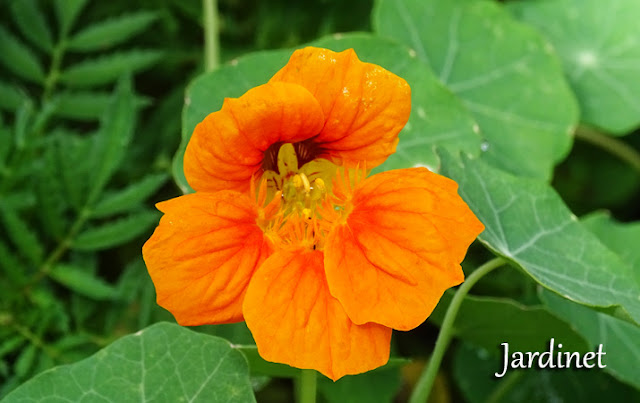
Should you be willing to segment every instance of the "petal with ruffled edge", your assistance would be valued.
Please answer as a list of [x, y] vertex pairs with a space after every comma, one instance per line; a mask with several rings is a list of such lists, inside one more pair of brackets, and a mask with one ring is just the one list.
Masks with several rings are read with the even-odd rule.
[[212, 192], [220, 190], [235, 190], [245, 193], [249, 188], [252, 176], [260, 178], [265, 153], [269, 147], [277, 143], [293, 143], [305, 140], [318, 134], [324, 125], [324, 116], [318, 103], [308, 90], [296, 84], [280, 83], [269, 83], [251, 89], [239, 98], [226, 98], [220, 111], [212, 113], [197, 125], [185, 151], [184, 160], [184, 172], [189, 184], [194, 190]]
[[411, 99], [410, 88], [405, 80], [377, 65], [360, 61], [352, 48], [339, 53], [320, 48], [307, 47], [294, 52], [286, 66], [274, 75], [269, 82], [285, 82], [299, 84], [308, 89], [320, 103], [325, 117], [325, 125], [319, 135], [313, 140], [324, 153], [323, 157], [335, 160], [352, 161], [367, 161], [367, 168], [372, 168], [380, 164], [395, 151], [398, 140], [398, 134], [408, 120], [411, 108]]
[[400, 330], [409, 330], [421, 324], [430, 314], [446, 289], [461, 283], [464, 278], [460, 265], [469, 246], [484, 227], [457, 193], [457, 183], [420, 167], [383, 172], [366, 179], [354, 188], [347, 210], [352, 209], [345, 221], [336, 225], [328, 235], [325, 250], [325, 263], [328, 283], [332, 294], [341, 302], [350, 318], [357, 324], [372, 322]]
[[335, 381], [344, 375], [361, 373], [383, 365], [388, 361], [390, 346], [391, 329], [376, 324], [356, 325], [348, 318], [341, 305], [329, 292], [324, 273], [322, 252], [297, 248], [274, 252], [256, 272], [248, 288], [243, 309], [246, 322], [254, 337], [260, 354], [266, 360], [290, 365], [298, 368], [315, 369]]
[[189, 194], [160, 203], [156, 206], [165, 213], [151, 238], [143, 245], [143, 257], [156, 288], [158, 304], [170, 311], [181, 325], [193, 325], [227, 323], [242, 321], [242, 302], [250, 279], [256, 269], [271, 253], [271, 246], [256, 223], [257, 208], [248, 196], [233, 191], [224, 191], [213, 194], [207, 193]]

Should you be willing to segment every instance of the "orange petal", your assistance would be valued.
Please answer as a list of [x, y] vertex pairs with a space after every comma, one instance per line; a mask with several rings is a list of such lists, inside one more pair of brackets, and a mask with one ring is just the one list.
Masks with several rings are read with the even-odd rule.
[[325, 118], [325, 125], [319, 136], [314, 140], [330, 157], [347, 161], [367, 161], [367, 168], [372, 168], [380, 164], [395, 151], [398, 140], [397, 136], [408, 120], [411, 107], [410, 87], [403, 79], [377, 65], [361, 62], [355, 52], [351, 49], [338, 53], [326, 49], [307, 47], [294, 52], [286, 66], [275, 75], [269, 82], [287, 82], [302, 85], [314, 95], [322, 107]]
[[239, 98], [229, 98], [225, 99], [222, 109], [209, 115], [197, 125], [185, 151], [184, 162], [185, 175], [191, 187], [197, 191], [237, 190], [245, 193], [249, 188], [251, 176], [259, 177], [262, 172], [262, 165], [265, 152], [271, 145], [281, 142], [300, 142], [319, 133], [324, 123], [322, 111], [318, 103], [308, 90], [298, 85], [283, 83], [270, 83], [253, 88]]
[[242, 302], [250, 279], [255, 270], [270, 253], [271, 249], [261, 230], [256, 224], [257, 211], [254, 203], [245, 195], [229, 191], [214, 194], [194, 193], [157, 204], [158, 208], [165, 213], [151, 238], [143, 245], [143, 257], [156, 288], [158, 304], [170, 311], [181, 325], [193, 325], [236, 322], [242, 320]]
[[246, 322], [254, 337], [260, 354], [264, 359], [306, 369], [314, 369], [335, 380], [345, 375], [365, 372], [385, 364], [389, 356], [391, 329], [376, 324], [356, 325], [348, 318], [340, 303], [329, 292], [324, 273], [322, 252], [298, 248], [278, 251], [265, 261], [252, 278], [245, 298], [243, 310]]
[[446, 289], [461, 283], [465, 277], [459, 264], [463, 260], [468, 247], [484, 228], [457, 193], [457, 185], [454, 181], [421, 168], [389, 171], [375, 175], [360, 183], [353, 191], [351, 212], [345, 222], [336, 226], [328, 235], [325, 250], [325, 262], [328, 283], [332, 294], [341, 302], [350, 318], [357, 324], [374, 322], [399, 330], [409, 330], [421, 324], [430, 314]]

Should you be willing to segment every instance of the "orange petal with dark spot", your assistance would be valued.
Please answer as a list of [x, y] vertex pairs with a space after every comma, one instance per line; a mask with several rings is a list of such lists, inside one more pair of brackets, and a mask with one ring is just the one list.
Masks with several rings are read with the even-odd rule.
[[457, 193], [457, 183], [420, 167], [383, 172], [366, 179], [354, 188], [351, 202], [352, 210], [345, 222], [337, 225], [328, 235], [325, 250], [325, 261], [328, 284], [332, 294], [341, 302], [350, 318], [357, 324], [372, 322], [400, 330], [410, 330], [421, 324], [430, 314], [446, 289], [461, 283], [465, 277], [459, 265], [473, 241], [485, 228]]
[[277, 143], [293, 143], [305, 140], [319, 133], [324, 123], [324, 117], [319, 104], [309, 91], [299, 85], [283, 83], [269, 83], [251, 89], [239, 98], [229, 98], [225, 99], [222, 109], [209, 115], [197, 125], [185, 151], [184, 162], [184, 173], [191, 187], [197, 191], [236, 190], [242, 192], [248, 191], [252, 175], [258, 179], [262, 173], [262, 165], [265, 153], [270, 146]]
[[271, 252], [270, 244], [265, 239], [262, 231], [256, 224], [257, 208], [246, 195], [230, 191], [214, 193], [195, 193], [168, 200], [157, 205], [164, 215], [152, 236], [143, 246], [143, 256], [156, 289], [158, 304], [170, 311], [181, 325], [194, 325], [224, 323], [243, 321], [242, 302], [250, 279], [256, 269]]
[[315, 141], [326, 153], [325, 157], [335, 160], [352, 161], [367, 161], [367, 168], [372, 168], [380, 164], [395, 151], [398, 140], [398, 134], [408, 120], [411, 108], [411, 99], [410, 88], [405, 80], [375, 64], [361, 62], [352, 48], [338, 53], [327, 49], [308, 47], [294, 52], [286, 66], [284, 66], [269, 82], [286, 82], [302, 85], [310, 91], [322, 106], [326, 124]]
[[246, 322], [255, 339], [260, 355], [267, 360], [306, 369], [314, 369], [335, 380], [345, 375], [365, 372], [383, 365], [389, 360], [391, 329], [377, 324], [355, 325], [346, 314], [340, 302], [329, 293], [324, 271], [322, 252], [296, 248], [274, 252], [254, 274], [245, 297], [243, 310]]

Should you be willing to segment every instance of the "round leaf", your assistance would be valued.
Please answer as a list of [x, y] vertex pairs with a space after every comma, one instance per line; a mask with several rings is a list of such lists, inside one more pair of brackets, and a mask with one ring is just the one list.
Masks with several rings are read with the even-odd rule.
[[565, 157], [572, 143], [571, 135], [577, 123], [578, 112], [575, 100], [563, 76], [561, 66], [550, 45], [534, 30], [513, 20], [499, 5], [492, 2], [460, 0], [445, 1], [427, 0], [380, 0], [374, 13], [374, 25], [378, 33], [397, 40], [414, 49], [419, 58], [431, 66], [445, 85], [460, 97], [478, 122], [481, 133], [486, 139], [487, 157], [493, 165], [516, 174], [547, 179], [551, 176], [553, 165]]

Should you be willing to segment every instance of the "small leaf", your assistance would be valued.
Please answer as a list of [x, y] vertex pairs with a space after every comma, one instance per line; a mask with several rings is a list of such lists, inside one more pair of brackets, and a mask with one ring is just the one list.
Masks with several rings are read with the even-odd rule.
[[19, 90], [14, 86], [1, 81], [0, 82], [0, 108], [12, 111], [16, 109], [25, 102], [26, 96]]
[[131, 185], [126, 188], [111, 194], [103, 196], [101, 200], [92, 211], [92, 217], [98, 218], [124, 212], [133, 208], [137, 207], [145, 200], [153, 194], [166, 182], [167, 176], [164, 174], [149, 175], [138, 182]]
[[68, 46], [70, 50], [83, 51], [90, 51], [103, 50], [114, 46], [127, 40], [145, 29], [156, 20], [157, 16], [156, 12], [144, 11], [127, 14], [107, 20], [94, 23], [90, 26], [79, 32], [70, 38]]
[[38, 207], [36, 213], [44, 230], [54, 239], [59, 240], [63, 238], [67, 224], [64, 213], [65, 207], [69, 205], [64, 198], [64, 187], [60, 179], [60, 173], [53, 169], [56, 165], [55, 145], [48, 148], [44, 157], [45, 163], [39, 172], [38, 179], [35, 185], [36, 195], [38, 202]]
[[24, 379], [30, 372], [34, 364], [35, 360], [37, 356], [37, 348], [35, 344], [30, 344], [22, 350], [18, 356], [14, 365], [14, 371], [18, 377]]
[[59, 179], [64, 188], [64, 195], [67, 201], [79, 212], [84, 206], [87, 196], [87, 189], [89, 181], [88, 177], [90, 173], [88, 165], [94, 162], [87, 158], [91, 144], [90, 139], [84, 138], [65, 132], [60, 131], [50, 134], [54, 139], [53, 147], [56, 163], [54, 172], [59, 175]]
[[18, 76], [33, 82], [40, 83], [44, 81], [44, 72], [40, 62], [30, 49], [21, 42], [2, 26], [0, 26], [0, 56], [0, 63], [4, 65], [9, 70]]
[[131, 240], [144, 233], [158, 221], [158, 215], [156, 212], [144, 211], [115, 221], [111, 221], [98, 227], [88, 229], [78, 235], [71, 247], [78, 250], [101, 250], [121, 244]]
[[11, 3], [11, 9], [14, 19], [23, 35], [30, 40], [32, 44], [46, 51], [51, 51], [53, 48], [53, 43], [51, 31], [45, 18], [35, 0], [13, 0]]
[[116, 294], [115, 289], [112, 285], [97, 277], [91, 272], [83, 268], [64, 264], [58, 264], [50, 271], [49, 275], [52, 279], [79, 294], [95, 300], [106, 300], [113, 299]]
[[153, 65], [160, 59], [162, 52], [153, 50], [133, 50], [129, 51], [109, 54], [95, 59], [89, 59], [79, 63], [70, 66], [61, 73], [60, 81], [71, 87], [91, 87], [113, 82], [124, 74], [129, 72], [134, 73], [145, 69]]
[[133, 91], [130, 76], [125, 76], [119, 82], [113, 94], [108, 108], [103, 115], [99, 132], [92, 138], [92, 147], [89, 157], [91, 161], [92, 182], [88, 197], [88, 204], [93, 205], [122, 160], [129, 144], [135, 127], [136, 114]]
[[603, 362], [606, 366], [605, 370], [617, 378], [640, 389], [640, 379], [638, 375], [638, 363], [640, 363], [640, 327], [569, 301], [552, 292], [544, 291], [540, 294], [542, 300], [549, 308], [553, 312], [574, 326], [590, 343], [595, 352], [599, 345], [603, 343], [603, 351], [607, 354], [603, 356]]
[[492, 250], [517, 265], [541, 285], [577, 302], [587, 305], [600, 307], [621, 306], [636, 322], [640, 323], [640, 272], [635, 272], [591, 233], [582, 226], [551, 187], [540, 181], [516, 177], [491, 167], [480, 160], [458, 159], [445, 152], [441, 152], [442, 173], [458, 182], [460, 194], [487, 229], [478, 238]]
[[26, 341], [23, 336], [19, 335], [4, 339], [0, 344], [0, 358], [19, 349], [24, 343]]
[[5, 235], [10, 239], [21, 255], [35, 265], [39, 264], [43, 261], [44, 251], [43, 247], [35, 234], [25, 221], [20, 218], [15, 210], [9, 209], [9, 207], [0, 203], [0, 220], [4, 225]]
[[40, 402], [73, 401], [95, 401], [98, 397], [102, 401], [127, 402], [144, 402], [148, 401], [171, 402], [183, 401], [216, 403], [227, 402], [255, 402], [246, 361], [240, 353], [233, 350], [226, 340], [194, 332], [174, 324], [158, 323], [135, 334], [122, 338], [90, 357], [74, 364], [56, 367], [31, 379], [6, 396], [2, 403], [13, 403], [36, 400]]
[[8, 281], [13, 285], [24, 285], [27, 281], [26, 273], [27, 273], [26, 269], [23, 264], [18, 258], [13, 251], [10, 250], [1, 239], [0, 242], [0, 270]]
[[577, 95], [584, 121], [617, 135], [624, 135], [629, 133], [640, 124], [640, 65], [638, 61], [640, 57], [640, 3], [636, 0], [619, 0], [610, 3], [610, 7], [603, 7], [601, 0], [550, 0], [548, 1], [528, 1], [508, 2], [507, 6], [517, 17], [537, 28], [549, 39], [563, 59], [565, 72]]
[[54, 2], [56, 14], [61, 33], [61, 37], [66, 37], [68, 32], [71, 30], [78, 16], [86, 4], [88, 0], [55, 0]]
[[111, 94], [107, 92], [90, 91], [76, 92], [67, 91], [57, 94], [58, 107], [56, 111], [56, 115], [63, 117], [81, 120], [95, 120], [102, 116], [106, 109], [111, 98]]

